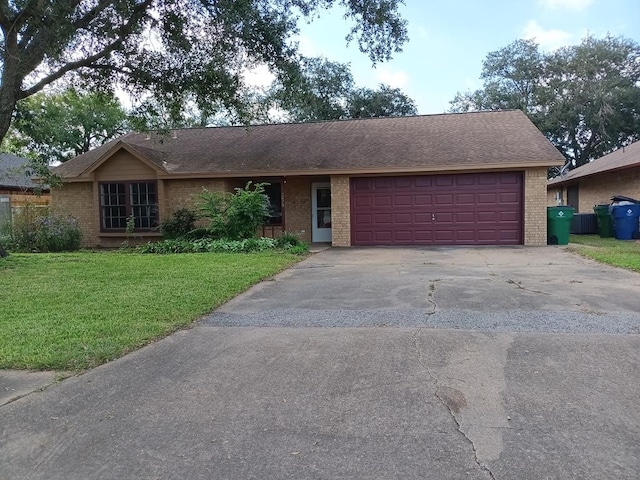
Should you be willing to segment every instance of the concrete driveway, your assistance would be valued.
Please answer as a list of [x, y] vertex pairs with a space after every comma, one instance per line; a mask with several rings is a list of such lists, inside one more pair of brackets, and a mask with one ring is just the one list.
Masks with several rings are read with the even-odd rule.
[[194, 326], [121, 359], [0, 406], [0, 479], [391, 479], [431, 478], [438, 479], [636, 479], [640, 468], [640, 276], [581, 259], [560, 248], [329, 249], [241, 295]]

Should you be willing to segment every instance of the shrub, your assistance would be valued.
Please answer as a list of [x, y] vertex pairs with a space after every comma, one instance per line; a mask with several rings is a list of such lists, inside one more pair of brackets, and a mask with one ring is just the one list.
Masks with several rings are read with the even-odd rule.
[[27, 252], [54, 252], [79, 250], [82, 234], [76, 219], [70, 216], [56, 215], [47, 208], [38, 207], [28, 204], [16, 213], [8, 227], [9, 248], [16, 251]]
[[298, 234], [291, 232], [283, 232], [281, 236], [277, 240], [278, 246], [281, 248], [287, 248], [297, 246], [303, 244]]
[[195, 228], [195, 223], [197, 218], [195, 212], [188, 208], [179, 208], [172, 213], [171, 218], [165, 221], [160, 224], [160, 231], [164, 238], [169, 239], [181, 238], [184, 237]]
[[[166, 240], [158, 242], [151, 242], [137, 247], [136, 251], [140, 253], [149, 254], [191, 253], [241, 253], [258, 252], [278, 248], [277, 240], [269, 238], [253, 238], [241, 240], [229, 240], [219, 239], [203, 238], [198, 240], [176, 239]], [[303, 246], [299, 246], [288, 250], [292, 252], [294, 248], [303, 248]], [[305, 253], [306, 250], [302, 251], [293, 253]]]
[[269, 215], [270, 205], [268, 197], [264, 192], [264, 183], [256, 183], [248, 182], [245, 188], [236, 188], [234, 194], [215, 192], [211, 192], [205, 189], [199, 194], [197, 200], [200, 213], [203, 217], [210, 220], [207, 229], [212, 237], [239, 240], [255, 238], [257, 230]]

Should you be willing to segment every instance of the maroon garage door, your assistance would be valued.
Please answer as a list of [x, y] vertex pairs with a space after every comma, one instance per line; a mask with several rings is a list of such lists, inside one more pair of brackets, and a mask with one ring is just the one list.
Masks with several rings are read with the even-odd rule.
[[378, 245], [512, 245], [523, 244], [523, 177], [521, 171], [492, 173], [417, 176], [351, 178], [351, 189], [352, 244], [357, 246]]

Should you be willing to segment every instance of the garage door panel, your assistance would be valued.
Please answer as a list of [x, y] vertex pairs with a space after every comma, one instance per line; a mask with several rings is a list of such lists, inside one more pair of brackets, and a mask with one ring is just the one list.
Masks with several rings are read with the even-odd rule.
[[410, 225], [413, 223], [412, 220], [412, 214], [410, 213], [403, 213], [399, 214], [395, 214], [394, 217], [394, 224], [398, 225], [401, 224], [406, 224]]
[[393, 198], [393, 205], [396, 207], [401, 207], [412, 206], [412, 196], [410, 195], [395, 195]]
[[414, 217], [414, 223], [417, 224], [430, 224], [433, 222], [431, 213], [415, 213], [413, 219]]
[[435, 205], [438, 206], [450, 206], [454, 204], [453, 199], [453, 194], [437, 194], [435, 197]]
[[499, 202], [498, 201], [498, 195], [494, 192], [483, 192], [477, 194], [477, 204], [489, 204], [494, 205]]
[[457, 212], [455, 215], [455, 221], [457, 224], [464, 223], [475, 223], [476, 219], [476, 217], [475, 212]]
[[475, 200], [475, 195], [472, 193], [465, 193], [461, 194], [456, 194], [455, 198], [456, 202], [456, 205], [475, 205], [476, 201]]
[[393, 204], [393, 200], [391, 195], [384, 194], [386, 195], [381, 195], [373, 197], [373, 203], [375, 207], [388, 207], [392, 205]]
[[494, 173], [419, 176], [352, 178], [352, 241], [354, 245], [454, 245], [480, 245], [521, 244], [523, 235], [523, 176], [521, 172], [500, 172]]
[[354, 202], [353, 202], [356, 207], [368, 207], [372, 206], [373, 202], [373, 197], [369, 196], [358, 195], [354, 196]]
[[433, 199], [432, 195], [418, 194], [414, 195], [414, 204], [417, 206], [425, 207], [426, 206], [431, 206], [433, 203]]

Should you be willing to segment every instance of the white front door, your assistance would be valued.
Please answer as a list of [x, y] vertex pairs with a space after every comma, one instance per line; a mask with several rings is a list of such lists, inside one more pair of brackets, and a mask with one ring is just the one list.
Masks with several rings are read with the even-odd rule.
[[330, 183], [312, 183], [312, 242], [331, 242], [332, 238], [331, 231], [331, 194]]

